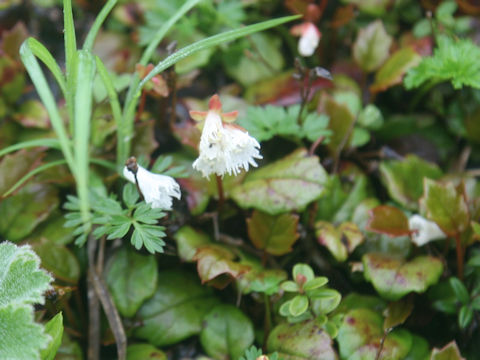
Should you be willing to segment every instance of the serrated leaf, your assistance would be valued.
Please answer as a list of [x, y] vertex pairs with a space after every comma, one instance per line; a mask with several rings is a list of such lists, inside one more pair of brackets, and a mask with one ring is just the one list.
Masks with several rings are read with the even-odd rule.
[[44, 304], [43, 293], [50, 288], [51, 276], [39, 268], [40, 260], [28, 245], [19, 247], [9, 242], [2, 242], [0, 246], [0, 267], [2, 271], [0, 277], [0, 359], [40, 359], [40, 350], [46, 347], [50, 338], [45, 334], [43, 326], [35, 323], [33, 313], [33, 303]]
[[207, 354], [215, 359], [238, 359], [254, 341], [254, 329], [250, 319], [243, 312], [232, 305], [225, 305], [221, 304], [214, 307], [205, 317], [203, 321], [203, 327], [200, 336], [200, 341]]
[[446, 81], [450, 81], [455, 89], [460, 89], [464, 86], [470, 86], [476, 88], [480, 88], [480, 65], [476, 60], [480, 55], [480, 48], [473, 43], [470, 39], [454, 39], [445, 35], [441, 35], [436, 38], [438, 46], [434, 51], [433, 56], [424, 58], [418, 66], [409, 70], [404, 80], [405, 87], [408, 89], [416, 88], [428, 81], [437, 82]]
[[353, 56], [355, 60], [364, 71], [371, 72], [379, 68], [386, 59], [387, 59], [392, 41], [392, 37], [388, 35], [381, 20], [376, 20], [368, 25], [368, 26], [360, 30], [353, 46]]
[[332, 131], [328, 128], [329, 122], [329, 117], [324, 114], [320, 114], [312, 113], [307, 115], [303, 121], [302, 126], [302, 137], [306, 138], [312, 142], [317, 140], [322, 136], [327, 139], [323, 143], [327, 143], [329, 138], [332, 134]]
[[138, 316], [142, 321], [142, 325], [135, 330], [135, 336], [139, 338], [148, 340], [148, 342], [156, 346], [165, 346], [174, 344], [190, 336], [200, 333], [202, 326], [202, 322], [205, 316], [218, 302], [209, 288], [199, 284], [197, 276], [183, 271], [168, 270], [159, 272], [158, 276], [159, 282], [154, 296], [145, 302], [138, 311]]
[[433, 221], [441, 228], [443, 232], [450, 236], [463, 232], [469, 225], [470, 219], [468, 207], [463, 194], [459, 193], [453, 183], [448, 183], [444, 184], [427, 179], [424, 179], [424, 195], [420, 201], [421, 206], [427, 214], [427, 218]]
[[243, 208], [253, 207], [263, 211], [271, 215], [275, 215], [285, 212], [304, 209], [307, 204], [316, 199], [322, 194], [327, 175], [316, 156], [308, 156], [306, 149], [301, 149], [288, 156], [264, 167], [260, 169], [249, 173], [242, 184], [234, 188], [232, 192], [233, 199]]
[[140, 197], [137, 189], [134, 184], [130, 183], [126, 183], [128, 184], [124, 185], [122, 196], [123, 200], [127, 206], [129, 208], [133, 208], [136, 203]]
[[143, 245], [150, 253], [154, 254], [156, 252], [163, 252], [163, 247], [165, 243], [162, 239], [165, 235], [163, 226], [151, 225], [146, 225], [135, 222], [134, 224], [134, 231], [131, 238], [131, 242], [135, 247], [138, 251]]
[[272, 216], [258, 211], [254, 211], [251, 217], [247, 219], [248, 234], [255, 247], [274, 255], [284, 255], [292, 250], [291, 246], [295, 243], [299, 236], [297, 228], [299, 218], [298, 215], [292, 214], [284, 214], [276, 216]]
[[442, 176], [441, 170], [434, 164], [428, 162], [414, 155], [408, 155], [401, 161], [393, 160], [385, 161], [380, 164], [380, 168], [381, 180], [387, 188], [390, 196], [400, 204], [411, 210], [416, 210], [418, 207], [418, 201], [423, 192], [423, 178], [437, 179]]
[[147, 299], [153, 295], [156, 289], [157, 283], [157, 265], [154, 256], [148, 256], [142, 255], [130, 249], [123, 248], [114, 254], [109, 260], [106, 267], [106, 281], [112, 295], [115, 304], [120, 313], [126, 317], [132, 317], [143, 303]]
[[45, 331], [51, 338], [46, 349], [41, 350], [41, 356], [42, 360], [54, 360], [58, 350], [62, 342], [63, 330], [64, 330], [63, 323], [63, 317], [61, 312], [58, 314], [45, 324]]
[[422, 293], [431, 285], [437, 283], [443, 271], [443, 263], [438, 259], [431, 256], [420, 256], [408, 262], [401, 260], [382, 254], [365, 254], [362, 259], [364, 267], [364, 275], [366, 280], [372, 282], [373, 286], [382, 297], [394, 301], [399, 299], [410, 292]]

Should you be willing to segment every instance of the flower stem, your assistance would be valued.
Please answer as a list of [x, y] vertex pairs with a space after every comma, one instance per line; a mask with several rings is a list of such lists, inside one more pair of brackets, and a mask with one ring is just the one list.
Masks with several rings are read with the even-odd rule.
[[217, 187], [218, 193], [218, 211], [219, 213], [222, 208], [225, 200], [224, 195], [223, 184], [223, 180], [221, 176], [217, 175], [216, 176]]
[[460, 234], [457, 232], [455, 235], [456, 248], [457, 262], [457, 275], [460, 280], [463, 280], [463, 269], [464, 261], [463, 257], [464, 257], [462, 244], [461, 241]]
[[263, 350], [266, 350], [266, 345], [267, 341], [271, 328], [271, 314], [270, 299], [268, 295], [264, 293], [265, 313], [264, 334]]

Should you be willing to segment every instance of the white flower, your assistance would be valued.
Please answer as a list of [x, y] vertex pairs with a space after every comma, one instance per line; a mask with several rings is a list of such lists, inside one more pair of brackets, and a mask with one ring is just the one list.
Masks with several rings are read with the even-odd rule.
[[431, 241], [444, 238], [447, 236], [439, 227], [435, 222], [426, 219], [419, 215], [414, 215], [409, 218], [409, 228], [412, 232], [412, 242], [418, 246], [422, 246]]
[[[200, 155], [192, 165], [196, 170], [201, 171], [203, 176], [208, 178], [213, 173], [222, 176], [226, 173], [236, 175], [240, 173], [242, 168], [248, 171], [250, 165], [257, 167], [256, 159], [261, 159], [262, 157], [259, 152], [260, 145], [257, 140], [250, 136], [243, 128], [230, 124], [223, 124], [222, 119], [218, 96], [215, 95], [210, 102], [210, 109], [206, 114], [205, 121], [200, 141], [199, 148]], [[197, 117], [202, 113], [196, 112]]]
[[310, 22], [306, 22], [299, 25], [294, 26], [291, 31], [295, 35], [300, 35], [298, 46], [299, 53], [303, 56], [309, 56], [313, 55], [315, 51], [318, 46], [321, 36], [320, 32], [314, 24]]
[[[166, 210], [171, 210], [172, 206], [172, 197], [179, 199], [181, 198], [180, 188], [177, 182], [172, 177], [153, 173], [138, 165], [136, 176], [140, 190], [146, 202], [151, 205], [152, 208], [160, 208]], [[125, 166], [123, 170], [123, 174], [126, 179], [133, 183], [136, 183], [134, 173]]]

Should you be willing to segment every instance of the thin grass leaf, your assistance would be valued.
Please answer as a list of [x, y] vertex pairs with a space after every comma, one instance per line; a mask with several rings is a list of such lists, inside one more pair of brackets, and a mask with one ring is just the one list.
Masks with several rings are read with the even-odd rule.
[[49, 115], [52, 126], [56, 134], [64, 157], [73, 175], [76, 176], [77, 171], [76, 170], [70, 140], [68, 136], [59, 112], [57, 105], [43, 73], [30, 47], [27, 39], [22, 45], [20, 49], [20, 54], [22, 61], [25, 66], [40, 97]]
[[51, 148], [60, 149], [60, 144], [57, 139], [49, 138], [43, 138], [41, 139], [36, 139], [22, 142], [12, 145], [0, 150], [0, 157], [1, 157], [11, 152], [17, 151], [22, 149], [34, 147], [46, 147]]
[[39, 58], [47, 67], [51, 72], [55, 78], [65, 97], [66, 94], [66, 83], [65, 78], [62, 71], [57, 63], [51, 54], [45, 46], [34, 38], [28, 38], [27, 41], [33, 54]]
[[115, 164], [109, 161], [103, 159], [95, 158], [90, 158], [90, 163], [102, 166], [113, 171], [116, 171], [117, 169]]
[[89, 145], [91, 116], [93, 83], [95, 74], [95, 62], [92, 54], [84, 49], [77, 52], [77, 66], [75, 67], [77, 72], [77, 79], [75, 93], [75, 103], [74, 134], [75, 164], [77, 171], [76, 181], [77, 185], [77, 190], [80, 202], [80, 209], [85, 222], [89, 217], [89, 209], [90, 211], [88, 192], [89, 166]]
[[[124, 135], [122, 131], [125, 128], [122, 125], [123, 118], [122, 115], [121, 108], [117, 93], [113, 84], [113, 82], [106, 68], [100, 58], [95, 57], [96, 64], [98, 72], [104, 84], [107, 91], [112, 112], [117, 128], [117, 139], [123, 139]], [[119, 170], [123, 167], [123, 163], [120, 162], [118, 170]], [[120, 155], [119, 153], [119, 147], [117, 147], [117, 159]]]
[[71, 71], [73, 60], [75, 56], [76, 50], [76, 37], [75, 33], [73, 17], [72, 6], [71, 0], [63, 0], [64, 22], [64, 40], [65, 48], [66, 66], [67, 78]]
[[53, 167], [66, 164], [66, 162], [63, 158], [62, 160], [53, 161], [49, 163], [44, 164], [36, 168], [25, 175], [20, 179], [8, 190], [2, 195], [2, 197], [6, 197], [12, 193], [16, 190], [28, 180], [32, 177], [43, 171], [44, 171]]
[[95, 20], [88, 33], [83, 46], [84, 50], [92, 51], [93, 46], [97, 35], [99, 30], [106, 18], [109, 14], [118, 1], [119, 0], [108, 0], [106, 4], [103, 7], [99, 14], [97, 15]]

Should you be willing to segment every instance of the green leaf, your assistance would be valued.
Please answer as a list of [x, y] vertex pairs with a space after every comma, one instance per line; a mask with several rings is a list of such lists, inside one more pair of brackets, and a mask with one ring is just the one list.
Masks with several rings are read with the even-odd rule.
[[364, 241], [363, 233], [359, 230], [356, 224], [349, 222], [342, 223], [336, 229], [333, 224], [323, 221], [316, 221], [315, 226], [317, 241], [322, 245], [327, 247], [336, 260], [341, 262], [345, 261], [348, 257], [355, 249], [359, 245]]
[[148, 359], [163, 360], [167, 360], [167, 356], [164, 352], [149, 344], [134, 344], [128, 346], [127, 351], [127, 360], [141, 360]]
[[138, 251], [143, 245], [150, 253], [154, 254], [156, 252], [163, 252], [163, 247], [165, 243], [162, 239], [165, 235], [163, 226], [151, 225], [146, 225], [135, 222], [134, 225], [134, 231], [131, 240], [131, 242], [135, 247]]
[[148, 255], [142, 255], [130, 249], [123, 248], [114, 254], [107, 262], [105, 279], [110, 290], [115, 304], [120, 314], [126, 317], [132, 317], [137, 311], [146, 299], [150, 298], [155, 292], [157, 285], [157, 264], [154, 256]]
[[322, 328], [322, 324], [314, 320], [307, 320], [303, 322], [295, 324], [283, 323], [276, 326], [269, 335], [267, 342], [267, 348], [269, 352], [278, 351], [280, 359], [294, 359], [303, 360], [311, 359], [334, 360], [338, 358], [333, 347], [332, 339], [329, 336]]
[[336, 309], [340, 303], [341, 299], [341, 294], [337, 291], [333, 289], [323, 287], [321, 288], [308, 291], [307, 294], [311, 300], [311, 307], [313, 311], [316, 315], [324, 315], [329, 313]]
[[480, 48], [473, 43], [470, 39], [454, 39], [445, 35], [441, 35], [436, 38], [438, 46], [434, 51], [433, 56], [424, 58], [418, 66], [409, 70], [404, 80], [405, 87], [408, 89], [416, 88], [427, 82], [436, 83], [444, 81], [450, 81], [455, 89], [460, 89], [464, 86], [470, 86], [476, 88], [480, 88], [480, 65], [476, 60], [480, 55]]
[[468, 305], [463, 305], [460, 309], [458, 316], [458, 322], [461, 329], [464, 329], [469, 326], [473, 319], [473, 315], [474, 315], [472, 308]]
[[385, 298], [394, 301], [399, 299], [410, 292], [422, 293], [431, 285], [437, 283], [443, 271], [443, 265], [440, 259], [430, 256], [420, 256], [408, 262], [385, 255], [372, 253], [364, 255], [362, 259], [364, 267], [364, 276], [366, 280], [371, 282], [379, 294]]
[[366, 230], [385, 234], [393, 237], [402, 236], [408, 236], [410, 233], [408, 219], [403, 211], [395, 207], [387, 205], [378, 206], [369, 211], [369, 219]]
[[302, 285], [309, 281], [314, 279], [315, 275], [312, 269], [309, 265], [301, 263], [298, 263], [293, 267], [292, 272], [293, 280], [298, 284]]
[[307, 311], [309, 303], [307, 296], [303, 295], [296, 295], [290, 302], [289, 307], [289, 311], [290, 315], [295, 317], [301, 315]]
[[292, 250], [292, 245], [295, 243], [299, 236], [297, 228], [299, 218], [298, 215], [292, 214], [284, 214], [276, 216], [272, 216], [258, 211], [254, 211], [251, 217], [247, 219], [247, 224], [249, 237], [255, 246], [257, 248], [265, 251], [270, 254], [277, 255], [284, 255]]
[[80, 266], [76, 257], [68, 248], [63, 245], [54, 244], [50, 239], [43, 238], [39, 241], [31, 244], [33, 249], [41, 259], [41, 263], [43, 268], [52, 273], [55, 278], [71, 284], [77, 284], [80, 274]]
[[310, 280], [305, 283], [304, 288], [303, 286], [304, 291], [308, 291], [316, 289], [323, 286], [328, 283], [328, 278], [324, 277], [317, 277], [315, 278]]
[[178, 255], [182, 261], [193, 262], [195, 254], [199, 248], [212, 243], [208, 235], [204, 234], [204, 233], [189, 226], [182, 226], [174, 235], [177, 245]]
[[317, 140], [322, 137], [326, 137], [323, 143], [327, 143], [329, 139], [332, 134], [332, 131], [328, 129], [329, 121], [329, 117], [324, 114], [310, 113], [304, 118], [302, 125], [302, 137], [306, 138], [313, 142]]
[[425, 179], [424, 184], [424, 195], [420, 201], [420, 204], [427, 214], [427, 218], [433, 221], [441, 228], [443, 232], [450, 236], [463, 232], [469, 225], [470, 219], [468, 206], [462, 193], [458, 191], [454, 184], [450, 182], [445, 184], [433, 181], [429, 179]]
[[373, 16], [378, 17], [382, 16], [386, 11], [389, 4], [389, 0], [342, 0], [343, 3], [352, 4], [356, 5], [360, 11]]
[[385, 62], [375, 75], [375, 80], [370, 88], [372, 92], [377, 92], [384, 91], [393, 86], [402, 83], [403, 78], [407, 71], [413, 67], [417, 66], [421, 62], [422, 57], [410, 47], [406, 47], [398, 50]]
[[459, 279], [455, 277], [451, 277], [449, 280], [449, 283], [456, 297], [463, 305], [467, 305], [468, 304], [470, 300], [470, 296], [467, 289], [463, 283]]
[[43, 326], [34, 322], [33, 304], [44, 304], [44, 292], [50, 288], [51, 276], [39, 268], [41, 261], [28, 245], [19, 247], [9, 242], [2, 242], [0, 246], [0, 267], [2, 271], [0, 279], [0, 359], [40, 359], [40, 350], [46, 347], [50, 338], [45, 334]]
[[62, 342], [62, 338], [64, 329], [63, 324], [63, 317], [61, 312], [58, 314], [45, 324], [45, 331], [51, 338], [46, 349], [41, 350], [40, 354], [42, 360], [54, 360], [58, 350]]
[[7, 191], [13, 187], [21, 178], [40, 165], [43, 156], [43, 152], [38, 150], [31, 151], [21, 150], [15, 153], [5, 156], [0, 163], [0, 172], [3, 176], [0, 179], [0, 196], [4, 195]]
[[221, 304], [214, 307], [205, 317], [203, 321], [203, 327], [200, 336], [200, 341], [207, 354], [215, 359], [238, 359], [254, 341], [254, 329], [250, 319], [240, 310], [232, 305], [225, 305]]
[[[348, 312], [344, 317], [336, 339], [339, 345], [340, 355], [341, 359], [375, 359], [381, 341], [384, 335], [383, 324], [383, 319], [381, 315], [369, 309], [356, 309]], [[386, 337], [383, 343], [382, 358], [392, 360], [402, 360], [409, 352], [412, 345], [412, 337], [410, 333], [402, 329], [391, 331]]]
[[432, 351], [431, 357], [430, 360], [464, 360], [466, 359], [462, 357], [457, 345], [455, 341], [452, 341], [446, 345], [442, 348], [441, 349], [435, 348]]
[[142, 339], [146, 339], [150, 343], [156, 346], [165, 346], [173, 344], [183, 340], [192, 335], [199, 334], [202, 328], [202, 322], [205, 316], [218, 302], [213, 295], [210, 288], [201, 286], [198, 281], [196, 276], [182, 271], [170, 270], [159, 272], [158, 276], [159, 282], [154, 296], [145, 302], [138, 311], [138, 316], [142, 321], [142, 325], [135, 330], [135, 336]]
[[407, 298], [407, 299], [389, 303], [387, 307], [384, 312], [385, 319], [383, 327], [384, 330], [387, 331], [399, 325], [403, 324], [413, 311], [414, 306], [413, 302], [411, 298]]
[[30, 184], [22, 189], [15, 195], [0, 201], [0, 212], [3, 216], [0, 216], [0, 233], [6, 238], [15, 242], [21, 240], [30, 234], [38, 224], [45, 220], [54, 209], [58, 207], [59, 200], [56, 191], [53, 187], [34, 184]]
[[233, 189], [232, 194], [233, 199], [243, 208], [253, 207], [263, 211], [271, 215], [276, 215], [280, 213], [295, 210], [301, 210], [305, 208], [307, 204], [316, 199], [322, 194], [327, 175], [316, 156], [308, 156], [306, 149], [301, 149], [286, 157], [252, 172], [247, 175], [243, 183]]
[[412, 211], [418, 209], [418, 201], [423, 192], [423, 178], [437, 179], [442, 176], [441, 170], [434, 164], [428, 162], [414, 155], [408, 155], [401, 161], [393, 160], [385, 161], [380, 164], [380, 168], [381, 179], [388, 191], [391, 198]]
[[242, 275], [237, 281], [237, 286], [243, 294], [247, 294], [253, 292], [263, 293], [270, 296], [279, 292], [280, 285], [287, 277], [286, 272], [280, 269], [267, 269], [263, 267], [258, 259], [249, 255], [241, 254], [241, 259], [240, 263], [250, 267], [250, 270]]
[[353, 46], [353, 56], [358, 65], [366, 72], [371, 72], [379, 68], [386, 59], [387, 59], [392, 41], [392, 37], [388, 35], [381, 20], [376, 20], [368, 25], [368, 26], [360, 30]]

